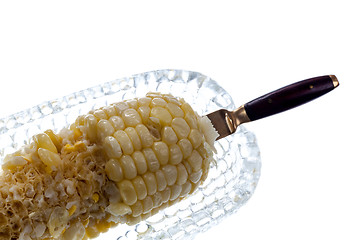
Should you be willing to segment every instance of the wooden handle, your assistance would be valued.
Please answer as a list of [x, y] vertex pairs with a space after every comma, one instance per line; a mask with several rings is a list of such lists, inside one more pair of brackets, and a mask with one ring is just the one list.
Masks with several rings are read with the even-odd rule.
[[333, 75], [327, 75], [325, 76], [315, 77], [298, 82], [279, 89], [262, 96], [251, 101], [245, 104], [245, 110], [248, 117], [251, 121], [253, 121], [273, 115], [290, 109], [301, 105], [317, 98], [329, 92], [335, 88], [339, 85], [337, 78]]

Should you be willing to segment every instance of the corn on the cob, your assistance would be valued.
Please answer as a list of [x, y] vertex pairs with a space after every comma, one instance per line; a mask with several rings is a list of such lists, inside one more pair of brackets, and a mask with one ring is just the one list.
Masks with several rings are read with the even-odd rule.
[[213, 142], [217, 136], [208, 119], [197, 115], [187, 103], [168, 94], [148, 93], [146, 97], [113, 104], [90, 112], [77, 118], [74, 124], [56, 134], [52, 131], [48, 130], [33, 137], [34, 141], [12, 154], [6, 156], [2, 165], [3, 171], [0, 177], [0, 239], [85, 239], [95, 237], [109, 228], [120, 223], [133, 224], [180, 200], [193, 192], [206, 177], [212, 157]]

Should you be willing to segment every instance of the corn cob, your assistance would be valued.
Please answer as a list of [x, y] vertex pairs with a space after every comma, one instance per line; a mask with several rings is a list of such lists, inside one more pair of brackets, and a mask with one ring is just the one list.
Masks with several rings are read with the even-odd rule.
[[169, 94], [149, 93], [145, 97], [117, 103], [92, 111], [85, 115], [79, 116], [69, 128], [61, 130], [58, 134], [48, 130], [33, 137], [33, 141], [16, 152], [5, 157], [0, 178], [0, 239], [67, 239], [71, 240], [92, 238], [120, 223], [134, 224], [181, 200], [193, 192], [206, 179], [212, 158], [213, 144], [217, 134], [207, 117], [201, 117], [182, 99], [178, 99]]

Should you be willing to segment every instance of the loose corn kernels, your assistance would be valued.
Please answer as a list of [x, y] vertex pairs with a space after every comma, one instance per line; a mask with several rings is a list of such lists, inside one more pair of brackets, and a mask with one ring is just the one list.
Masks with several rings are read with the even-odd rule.
[[0, 239], [16, 239], [26, 233], [29, 239], [55, 239], [74, 240], [94, 238], [117, 224], [134, 224], [177, 202], [193, 192], [206, 178], [212, 157], [213, 139], [208, 137], [207, 131], [214, 132], [210, 122], [197, 115], [187, 103], [168, 94], [148, 93], [146, 97], [124, 101], [91, 111], [87, 114], [78, 117], [70, 127], [56, 134], [51, 130], [35, 135], [32, 143], [24, 146], [22, 150], [6, 156], [2, 167], [4, 171], [0, 178]]
[[76, 205], [74, 205], [68, 209], [69, 216], [72, 216], [75, 212], [77, 208]]

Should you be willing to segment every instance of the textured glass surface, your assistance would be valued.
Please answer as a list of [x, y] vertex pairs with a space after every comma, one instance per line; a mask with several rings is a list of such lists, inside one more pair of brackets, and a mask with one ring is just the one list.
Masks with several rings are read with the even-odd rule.
[[[215, 157], [217, 164], [211, 166], [207, 180], [189, 197], [142, 222], [134, 226], [121, 225], [101, 235], [98, 239], [193, 239], [197, 233], [205, 231], [226, 217], [234, 213], [247, 202], [255, 190], [260, 174], [261, 163], [260, 155], [255, 136], [241, 125], [236, 133], [216, 142], [215, 146], [217, 150]], [[64, 97], [43, 103], [26, 110], [7, 117], [0, 120], [0, 156], [1, 162], [6, 154], [11, 153], [30, 140], [34, 134], [50, 129], [57, 131], [67, 126], [75, 120], [78, 115], [87, 113], [91, 109], [103, 106], [107, 104], [136, 97], [142, 97], [149, 91], [157, 91], [183, 97], [200, 114], [206, 114], [221, 108], [236, 109], [231, 96], [213, 80], [199, 73], [180, 70], [161, 70], [139, 74], [110, 82], [80, 91]]]

